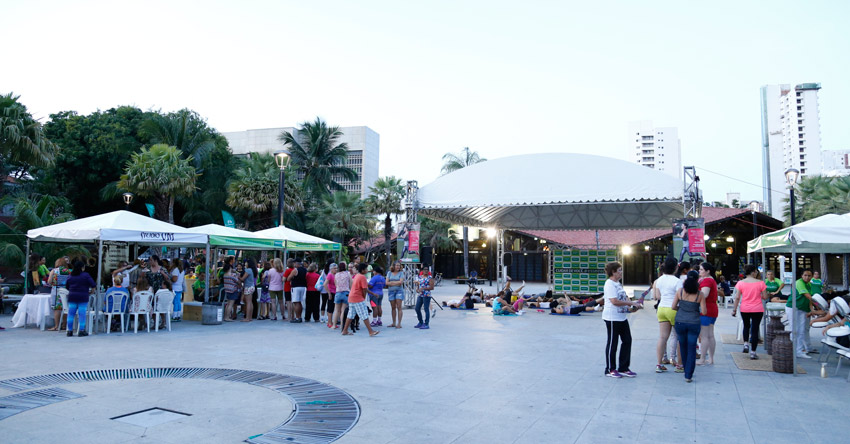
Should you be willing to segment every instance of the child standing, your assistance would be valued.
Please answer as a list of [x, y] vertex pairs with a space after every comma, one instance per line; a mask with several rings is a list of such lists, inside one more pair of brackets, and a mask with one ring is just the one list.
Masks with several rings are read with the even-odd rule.
[[377, 265], [373, 267], [374, 276], [370, 279], [368, 286], [368, 291], [373, 308], [373, 318], [371, 326], [382, 326], [381, 318], [382, 313], [383, 290], [386, 285], [386, 281], [384, 277], [382, 268]]

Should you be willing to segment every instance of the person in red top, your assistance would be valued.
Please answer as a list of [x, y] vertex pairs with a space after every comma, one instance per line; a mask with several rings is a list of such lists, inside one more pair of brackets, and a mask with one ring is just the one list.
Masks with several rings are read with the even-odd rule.
[[284, 297], [285, 305], [289, 319], [294, 321], [293, 305], [292, 307], [291, 275], [295, 269], [294, 264], [294, 259], [290, 258], [286, 262], [287, 267], [283, 274], [284, 286]]
[[713, 265], [707, 262], [702, 262], [699, 266], [699, 285], [700, 293], [705, 297], [706, 314], [701, 316], [701, 327], [699, 339], [700, 340], [701, 356], [696, 365], [714, 364], [714, 360], [716, 345], [714, 330], [714, 325], [718, 316], [718, 310], [717, 297], [718, 295], [717, 284], [713, 277], [714, 273], [714, 269]]
[[305, 305], [305, 322], [309, 322], [312, 316], [314, 322], [319, 322], [320, 318], [320, 313], [319, 309], [321, 296], [319, 291], [315, 287], [315, 286], [320, 276], [317, 272], [317, 267], [315, 263], [308, 265], [306, 278], [307, 282], [307, 287]]
[[348, 335], [353, 334], [348, 332], [352, 320], [358, 315], [369, 332], [370, 336], [376, 336], [379, 332], [372, 329], [369, 320], [368, 306], [366, 302], [367, 298], [368, 282], [366, 278], [366, 272], [369, 265], [361, 263], [357, 265], [357, 273], [353, 279], [351, 290], [348, 296], [348, 306], [349, 312], [342, 331], [342, 335]]

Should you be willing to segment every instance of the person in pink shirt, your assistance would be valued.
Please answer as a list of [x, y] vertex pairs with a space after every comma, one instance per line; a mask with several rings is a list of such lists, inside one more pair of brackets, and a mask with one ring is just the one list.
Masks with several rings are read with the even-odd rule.
[[334, 276], [335, 291], [333, 319], [332, 324], [334, 329], [340, 328], [339, 323], [342, 319], [344, 312], [348, 305], [348, 297], [351, 286], [352, 277], [345, 262], [339, 262], [338, 271]]
[[335, 324], [333, 322], [333, 317], [335, 313], [335, 293], [336, 295], [335, 275], [338, 271], [338, 267], [335, 263], [331, 263], [328, 267], [326, 279], [326, 286], [329, 297], [327, 303], [327, 324], [328, 328], [333, 328]]
[[756, 350], [759, 339], [759, 328], [764, 312], [763, 301], [767, 300], [768, 296], [766, 284], [761, 280], [758, 268], [754, 265], [748, 264], [745, 268], [746, 278], [736, 284], [734, 293], [735, 299], [731, 316], [735, 316], [739, 306], [744, 325], [743, 332], [744, 343], [743, 353], [749, 353], [751, 359], [757, 359]]
[[283, 296], [283, 277], [284, 269], [283, 264], [280, 258], [275, 258], [273, 261], [273, 266], [267, 273], [269, 277], [269, 293], [271, 301], [271, 320], [277, 320], [278, 304], [279, 302], [281, 314], [283, 319], [286, 319], [286, 313]]

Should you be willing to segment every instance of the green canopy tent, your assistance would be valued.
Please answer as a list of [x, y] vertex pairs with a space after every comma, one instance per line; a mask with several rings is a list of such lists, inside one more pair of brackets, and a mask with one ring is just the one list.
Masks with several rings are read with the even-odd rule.
[[[842, 274], [842, 281], [846, 284], [848, 257], [846, 253], [850, 253], [850, 213], [842, 215], [829, 214], [791, 226], [781, 230], [763, 235], [747, 243], [748, 253], [761, 252], [762, 256], [762, 263], [765, 263], [765, 252], [792, 253], [791, 263], [793, 279], [797, 279], [797, 253], [844, 253], [844, 258]], [[796, 286], [792, 282], [791, 289], [792, 308], [797, 309], [796, 299], [797, 295]], [[796, 375], [796, 345], [799, 338], [791, 337], [795, 347], [793, 369]]]

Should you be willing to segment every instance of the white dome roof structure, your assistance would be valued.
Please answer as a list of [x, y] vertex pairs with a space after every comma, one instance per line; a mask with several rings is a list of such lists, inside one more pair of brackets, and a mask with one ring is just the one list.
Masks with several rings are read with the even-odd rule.
[[421, 188], [418, 192], [418, 205], [420, 214], [437, 219], [469, 226], [490, 226], [508, 229], [624, 229], [670, 227], [672, 219], [683, 216], [683, 182], [664, 173], [636, 164], [617, 159], [593, 155], [570, 153], [546, 153], [511, 156], [482, 162], [448, 174]]

